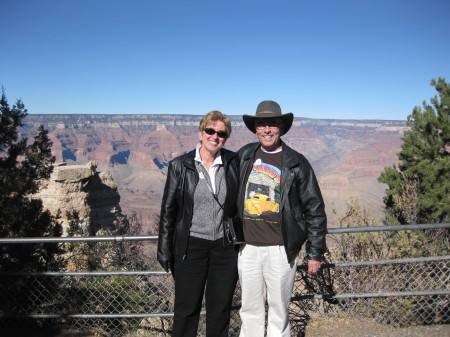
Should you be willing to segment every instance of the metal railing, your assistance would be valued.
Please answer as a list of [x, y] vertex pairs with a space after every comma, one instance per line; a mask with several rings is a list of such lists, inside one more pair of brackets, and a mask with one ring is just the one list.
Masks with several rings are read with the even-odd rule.
[[[43, 329], [53, 326], [69, 329], [91, 331], [101, 336], [169, 336], [172, 324], [174, 289], [171, 275], [161, 271], [156, 259], [156, 236], [105, 236], [101, 237], [28, 238], [0, 238], [0, 245], [58, 243], [62, 245], [71, 245], [71, 252], [78, 249], [72, 245], [88, 245], [82, 254], [70, 256], [75, 259], [83, 258], [93, 250], [101, 253], [96, 258], [99, 267], [107, 270], [36, 272], [19, 271], [15, 272], [0, 272], [0, 332], [18, 328]], [[290, 308], [290, 314], [293, 336], [301, 336], [308, 320], [321, 318], [351, 316], [371, 317], [382, 323], [400, 325], [450, 323], [449, 311], [450, 295], [450, 255], [332, 263], [334, 256], [327, 256], [327, 261], [317, 275], [307, 275], [305, 264], [299, 265]], [[353, 234], [357, 233], [450, 228], [450, 223], [395, 226], [384, 226], [341, 228], [329, 228], [329, 235]], [[240, 321], [238, 311], [240, 304], [240, 288], [238, 284], [233, 302], [233, 310], [230, 325], [230, 337], [239, 335]], [[204, 314], [202, 316], [198, 335], [204, 335]], [[145, 271], [128, 270], [136, 266], [145, 266]], [[116, 264], [117, 254], [123, 254], [121, 262]]]

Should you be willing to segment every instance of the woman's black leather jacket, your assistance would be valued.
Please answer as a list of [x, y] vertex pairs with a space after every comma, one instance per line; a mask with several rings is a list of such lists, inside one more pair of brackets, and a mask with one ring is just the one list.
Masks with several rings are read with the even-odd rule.
[[[295, 259], [304, 243], [306, 242], [306, 250], [308, 259], [320, 261], [326, 248], [327, 220], [322, 195], [314, 171], [306, 158], [282, 142], [282, 154], [283, 162], [281, 182], [281, 199], [280, 206], [282, 234], [285, 248], [289, 262]], [[238, 150], [240, 161], [240, 178], [241, 182], [237, 204], [238, 210], [238, 216], [242, 221], [244, 209], [246, 182], [253, 165], [255, 154], [260, 145], [259, 143], [251, 143]]]
[[[169, 164], [166, 182], [161, 206], [157, 258], [163, 268], [167, 271], [173, 260], [174, 255], [185, 256], [187, 248], [193, 212], [193, 202], [194, 192], [199, 179], [194, 160], [195, 156], [195, 149], [172, 160]], [[236, 153], [222, 148], [221, 151], [222, 161], [224, 166], [227, 188], [227, 192], [224, 204], [224, 216], [231, 217], [235, 216], [236, 210], [236, 199], [238, 187], [239, 162]]]

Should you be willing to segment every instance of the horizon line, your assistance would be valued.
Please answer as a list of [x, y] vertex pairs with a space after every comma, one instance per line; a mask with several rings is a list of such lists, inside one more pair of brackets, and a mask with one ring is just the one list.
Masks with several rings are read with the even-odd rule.
[[[146, 114], [140, 113], [121, 113], [119, 114], [115, 113], [113, 114], [97, 113], [42, 113], [28, 113], [26, 117], [31, 116], [106, 116], [104, 117], [111, 116], [166, 116], [171, 117], [178, 116], [199, 117], [203, 117], [205, 114], [171, 114], [163, 113], [159, 114], [155, 113], [150, 113]], [[368, 118], [363, 119], [351, 118], [321, 118], [303, 117], [299, 117], [294, 115], [294, 119], [313, 120], [319, 120], [330, 121], [334, 120], [351, 121], [367, 121], [374, 122], [379, 121], [402, 122], [407, 122], [407, 119], [382, 119], [376, 118], [372, 119]], [[238, 115], [224, 114], [231, 118], [242, 118], [243, 115]]]

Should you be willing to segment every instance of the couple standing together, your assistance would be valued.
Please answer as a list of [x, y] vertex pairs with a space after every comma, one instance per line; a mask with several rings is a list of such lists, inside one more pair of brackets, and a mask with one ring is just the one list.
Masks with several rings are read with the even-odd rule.
[[[280, 106], [275, 101], [263, 101], [257, 107], [255, 116], [244, 115], [243, 120], [248, 129], [257, 135], [258, 142], [245, 145], [236, 154], [222, 147], [232, 132], [230, 119], [218, 111], [211, 111], [202, 118], [199, 125], [199, 142], [195, 149], [172, 160], [169, 164], [167, 177], [161, 208], [157, 259], [166, 271], [172, 271], [175, 283], [175, 294], [173, 336], [196, 337], [203, 296], [205, 296], [207, 337], [228, 337], [231, 306], [238, 276], [242, 292], [240, 315], [242, 323], [239, 337], [263, 337], [265, 329], [265, 305], [268, 304], [267, 337], [290, 337], [288, 306], [293, 288], [299, 251], [305, 243], [309, 273], [315, 273], [320, 268], [322, 256], [325, 250], [326, 218], [323, 200], [314, 171], [305, 157], [285, 144], [280, 137], [289, 131], [294, 117], [292, 113], [282, 114]], [[234, 246], [226, 243], [222, 226], [224, 218], [235, 218], [242, 229], [245, 243]]]

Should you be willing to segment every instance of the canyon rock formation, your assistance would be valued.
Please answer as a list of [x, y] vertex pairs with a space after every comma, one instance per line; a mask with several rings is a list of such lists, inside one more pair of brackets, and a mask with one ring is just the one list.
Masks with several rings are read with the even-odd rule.
[[34, 196], [40, 198], [43, 202], [44, 208], [49, 210], [52, 215], [57, 216], [63, 227], [64, 235], [66, 235], [69, 224], [70, 218], [74, 211], [78, 213], [79, 220], [80, 224], [85, 231], [91, 235], [95, 234], [100, 230], [106, 230], [113, 233], [120, 221], [124, 221], [124, 217], [121, 212], [121, 208], [119, 204], [120, 198], [116, 185], [111, 175], [107, 171], [103, 172], [97, 172], [97, 163], [95, 161], [82, 165], [71, 165], [69, 166], [64, 163], [55, 165], [53, 172], [49, 180], [41, 181], [39, 193]]
[[[154, 232], [166, 177], [168, 162], [175, 157], [194, 148], [198, 140], [198, 122], [202, 116], [184, 115], [27, 115], [21, 135], [31, 138], [36, 132], [37, 127], [42, 124], [49, 132], [49, 136], [53, 143], [52, 150], [59, 164], [63, 162], [69, 165], [84, 165], [89, 162], [96, 161], [101, 172], [110, 172], [120, 195], [120, 207], [126, 215], [136, 214], [146, 229]], [[350, 198], [356, 197], [364, 207], [371, 208], [377, 215], [383, 212], [383, 197], [386, 186], [378, 183], [377, 178], [384, 168], [393, 164], [398, 160], [396, 154], [400, 151], [401, 137], [406, 128], [406, 121], [358, 120], [327, 120], [300, 118], [296, 117], [289, 133], [282, 138], [287, 144], [303, 154], [308, 158], [316, 172], [325, 199], [330, 228], [338, 226], [339, 218], [345, 211]], [[230, 116], [233, 128], [231, 136], [225, 147], [235, 151], [248, 142], [256, 141], [256, 136], [246, 128], [240, 116]]]

